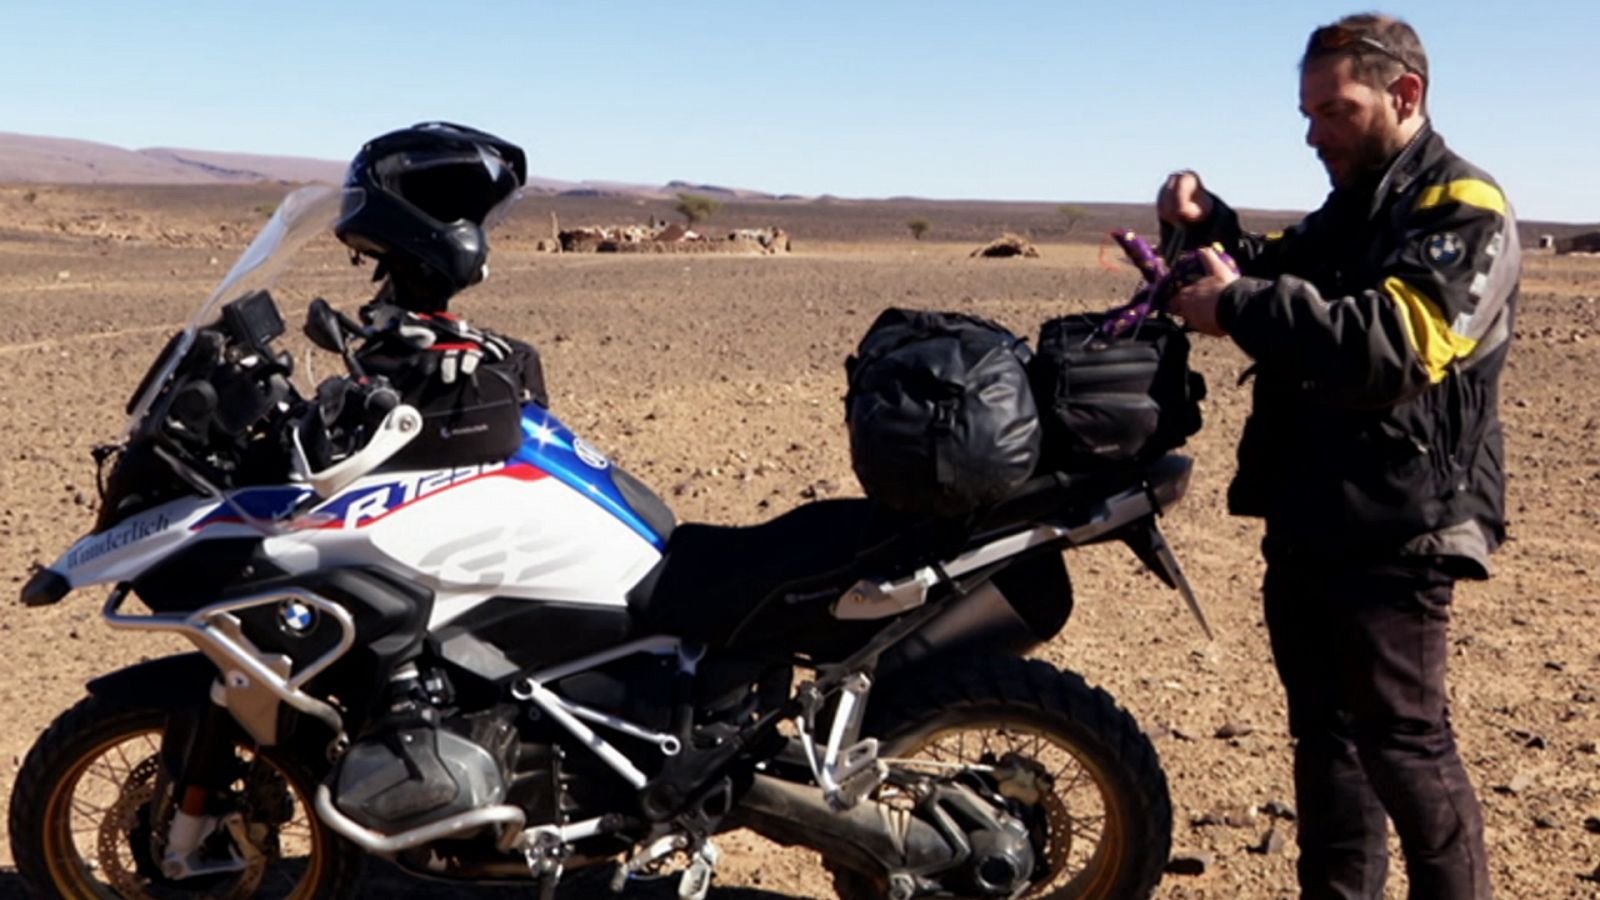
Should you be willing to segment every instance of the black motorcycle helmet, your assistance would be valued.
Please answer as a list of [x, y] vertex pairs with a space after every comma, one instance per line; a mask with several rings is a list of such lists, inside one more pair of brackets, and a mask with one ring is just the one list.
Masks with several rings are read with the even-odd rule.
[[452, 295], [482, 279], [488, 250], [485, 232], [508, 210], [527, 178], [525, 153], [518, 147], [491, 134], [445, 122], [426, 122], [369, 140], [354, 158], [346, 175], [344, 203], [334, 229], [338, 238], [358, 253], [375, 258], [380, 263], [374, 279], [388, 277], [394, 303], [418, 313], [445, 310]]

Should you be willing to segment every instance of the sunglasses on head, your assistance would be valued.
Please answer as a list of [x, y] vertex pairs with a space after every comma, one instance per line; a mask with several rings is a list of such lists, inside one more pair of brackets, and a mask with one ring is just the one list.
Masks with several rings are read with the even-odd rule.
[[1329, 51], [1341, 51], [1359, 47], [1363, 47], [1377, 52], [1400, 64], [1406, 71], [1421, 76], [1422, 74], [1416, 66], [1375, 38], [1358, 32], [1341, 25], [1330, 25], [1318, 29], [1311, 35], [1311, 47]]

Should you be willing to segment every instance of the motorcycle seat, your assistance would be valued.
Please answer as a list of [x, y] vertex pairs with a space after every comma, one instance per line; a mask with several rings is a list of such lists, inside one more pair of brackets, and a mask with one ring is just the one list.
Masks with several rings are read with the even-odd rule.
[[830, 613], [834, 602], [858, 580], [903, 577], [918, 567], [955, 557], [975, 540], [987, 540], [1046, 521], [1069, 526], [1099, 510], [1099, 501], [1121, 491], [1143, 490], [1168, 503], [1181, 495], [1191, 464], [1187, 457], [1170, 456], [1145, 466], [1129, 466], [1088, 474], [1045, 473], [1029, 481], [1006, 501], [966, 519], [942, 521], [902, 517], [867, 499], [833, 499], [806, 504], [764, 523], [740, 527], [686, 522], [673, 531], [661, 560], [627, 595], [636, 633], [669, 634], [717, 646], [764, 647], [825, 654], [849, 647], [882, 624], [839, 621]]
[[790, 607], [831, 603], [869, 568], [880, 569], [898, 556], [904, 536], [870, 500], [856, 498], [825, 500], [806, 504], [763, 523], [744, 527], [683, 523], [673, 531], [662, 559], [629, 594], [629, 607], [637, 625], [645, 631], [671, 634], [716, 645], [726, 644], [747, 617], [764, 603]]

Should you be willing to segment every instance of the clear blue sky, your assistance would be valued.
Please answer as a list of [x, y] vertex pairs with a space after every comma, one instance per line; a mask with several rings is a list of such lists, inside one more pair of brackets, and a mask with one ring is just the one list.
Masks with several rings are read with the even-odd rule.
[[[1302, 139], [1295, 64], [1310, 28], [1365, 6], [1323, 2], [890, 2], [807, 0], [724, 2], [485, 2], [441, 0], [102, 2], [0, 0], [0, 130], [87, 139], [133, 148], [158, 145], [345, 159], [371, 135], [422, 119], [445, 118], [493, 130], [525, 146], [538, 176], [656, 183], [679, 179], [802, 194], [1145, 202], [1169, 169], [1192, 166], [1235, 205], [1305, 209], [1320, 204], [1327, 181]], [[1456, 149], [1498, 177], [1524, 219], [1600, 222], [1600, 103], [1595, 70], [1600, 1], [1550, 0], [1513, 4], [1399, 0], [1382, 7], [1416, 25], [1431, 53], [1433, 120]]]

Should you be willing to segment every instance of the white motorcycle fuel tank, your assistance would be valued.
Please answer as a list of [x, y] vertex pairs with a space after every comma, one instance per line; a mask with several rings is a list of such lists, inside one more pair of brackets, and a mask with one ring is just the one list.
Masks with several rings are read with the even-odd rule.
[[291, 530], [267, 540], [265, 554], [289, 571], [345, 565], [374, 565], [405, 574], [436, 593], [429, 628], [442, 626], [491, 597], [624, 608], [626, 593], [660, 558], [672, 520], [662, 503], [547, 411], [531, 405], [523, 409], [523, 447], [506, 463], [424, 471], [387, 472], [365, 478], [296, 519]]
[[523, 446], [505, 463], [425, 470], [381, 471], [358, 480], [334, 496], [314, 504], [311, 488], [295, 483], [244, 488], [217, 499], [185, 498], [151, 509], [104, 533], [84, 536], [51, 567], [73, 587], [133, 579], [186, 546], [265, 533], [262, 554], [287, 574], [346, 566], [376, 567], [434, 592], [429, 630], [443, 626], [491, 598], [625, 610], [627, 593], [660, 559], [673, 518], [662, 502], [543, 408], [531, 405], [522, 410]]

